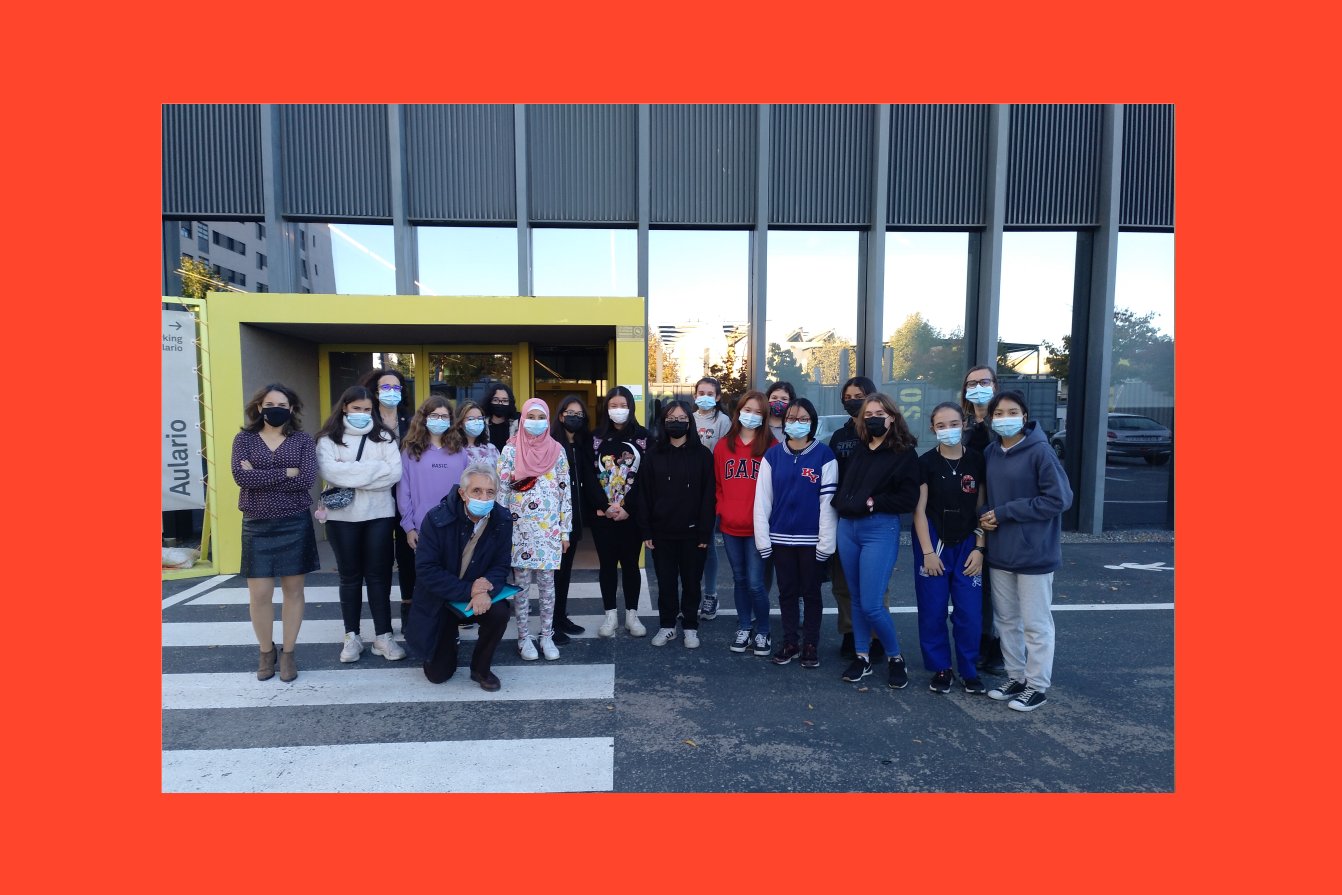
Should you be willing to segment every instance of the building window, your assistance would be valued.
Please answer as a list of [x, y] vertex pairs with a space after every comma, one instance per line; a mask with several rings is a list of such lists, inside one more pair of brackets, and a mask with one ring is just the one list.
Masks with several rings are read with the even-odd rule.
[[302, 293], [308, 294], [311, 293], [311, 289], [308, 287], [304, 286], [303, 288], [302, 286]]
[[317, 241], [314, 233], [311, 237], [311, 246], [315, 247], [317, 243]]
[[314, 277], [320, 276], [319, 264], [318, 266], [314, 260], [313, 267]]
[[637, 272], [636, 229], [589, 229], [543, 228], [533, 231], [533, 290], [535, 295], [568, 296], [632, 296], [637, 294]]
[[257, 252], [256, 255], [257, 265], [258, 269], [266, 269], [267, 265], [267, 256], [263, 253]]
[[197, 242], [198, 251], [203, 255], [208, 255], [209, 251], [209, 241], [207, 237], [198, 235]]
[[182, 221], [180, 224], [180, 233], [181, 237], [189, 239], [192, 234], [190, 221]]
[[308, 278], [309, 276], [308, 264], [306, 259], [301, 261], [301, 270], [303, 278]]
[[246, 244], [223, 234], [216, 230], [213, 234], [213, 243], [222, 247], [240, 254], [246, 255]]
[[260, 293], [264, 293], [269, 291], [267, 283], [257, 282], [256, 285], [256, 292]]
[[204, 223], [197, 223], [197, 236], [201, 238], [208, 239], [210, 232], [209, 227]]
[[255, 226], [256, 226], [256, 236], [258, 240], [265, 238], [266, 233], [265, 224], [257, 222]]
[[517, 228], [461, 227], [416, 227], [420, 261], [417, 290], [420, 294], [445, 295], [517, 295]]
[[[312, 283], [318, 293], [334, 292], [341, 294], [389, 295], [396, 293], [393, 226], [385, 225], [326, 224], [328, 237], [319, 248], [313, 248], [313, 261], [327, 260], [331, 279]], [[324, 254], [329, 251], [329, 258]]]
[[300, 227], [299, 231], [299, 235], [298, 244], [301, 251], [306, 245], [306, 231]]

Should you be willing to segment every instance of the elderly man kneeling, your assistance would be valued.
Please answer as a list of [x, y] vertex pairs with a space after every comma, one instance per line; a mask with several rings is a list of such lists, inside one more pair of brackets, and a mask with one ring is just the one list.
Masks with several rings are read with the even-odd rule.
[[499, 481], [493, 465], [473, 462], [462, 473], [459, 490], [446, 496], [423, 520], [415, 553], [417, 581], [405, 641], [424, 658], [424, 674], [433, 684], [447, 681], [456, 671], [459, 626], [469, 619], [448, 604], [467, 603], [472, 611], [469, 621], [479, 623], [479, 636], [471, 661], [471, 679], [487, 691], [499, 691], [500, 681], [490, 670], [491, 659], [504, 634], [511, 613], [508, 601], [491, 602], [491, 595], [505, 586], [511, 563], [512, 521], [508, 511], [494, 503]]

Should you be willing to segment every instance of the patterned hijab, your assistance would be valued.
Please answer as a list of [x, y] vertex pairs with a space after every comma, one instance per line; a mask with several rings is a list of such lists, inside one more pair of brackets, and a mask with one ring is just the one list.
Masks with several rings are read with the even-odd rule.
[[553, 469], [562, 447], [551, 435], [548, 427], [540, 436], [532, 436], [525, 431], [526, 414], [533, 409], [542, 410], [548, 422], [550, 413], [547, 405], [542, 399], [530, 398], [523, 404], [517, 431], [507, 442], [515, 448], [515, 469], [518, 477], [523, 478], [542, 476]]

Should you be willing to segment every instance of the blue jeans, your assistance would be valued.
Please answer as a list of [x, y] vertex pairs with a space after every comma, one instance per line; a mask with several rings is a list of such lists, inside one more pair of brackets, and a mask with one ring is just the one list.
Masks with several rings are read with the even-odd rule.
[[884, 605], [884, 596], [896, 562], [899, 543], [900, 523], [898, 514], [876, 514], [860, 518], [839, 517], [837, 533], [838, 551], [851, 595], [855, 652], [868, 653], [873, 632], [878, 637], [890, 658], [899, 655], [895, 628], [889, 612]]
[[758, 634], [770, 634], [769, 598], [763, 582], [765, 563], [757, 551], [752, 535], [740, 537], [723, 532], [724, 548], [734, 577], [734, 600], [737, 613], [737, 630], [753, 630]]
[[719, 567], [719, 558], [716, 545], [716, 535], [720, 533], [720, 520], [716, 518], [712, 534], [709, 539], [702, 581], [702, 594], [706, 597], [717, 597], [717, 579]]

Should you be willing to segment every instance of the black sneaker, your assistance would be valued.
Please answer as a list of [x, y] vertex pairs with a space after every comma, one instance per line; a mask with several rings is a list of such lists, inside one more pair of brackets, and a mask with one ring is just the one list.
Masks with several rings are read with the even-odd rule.
[[785, 665], [800, 654], [800, 649], [796, 644], [785, 644], [773, 655], [771, 661], [777, 665]]
[[719, 602], [717, 595], [704, 595], [701, 600], [701, 605], [699, 611], [699, 618], [702, 620], [713, 620], [717, 618]]
[[1010, 699], [1019, 695], [1026, 689], [1026, 685], [1022, 682], [1010, 678], [1005, 685], [1000, 685], [989, 690], [987, 695], [992, 699], [998, 701], [1002, 701]]
[[949, 670], [944, 670], [936, 673], [931, 680], [929, 688], [932, 692], [944, 694], [949, 692], [952, 686], [954, 679], [953, 673]]
[[900, 656], [896, 656], [888, 659], [888, 675], [889, 673], [888, 686], [892, 689], [902, 689], [906, 687], [908, 683], [908, 676], [906, 671], [904, 659]]
[[856, 656], [844, 672], [841, 679], [847, 682], [857, 682], [872, 673], [872, 669], [870, 661], [866, 658], [861, 656]]
[[856, 657], [853, 632], [843, 634], [839, 654], [841, 658], [852, 659]]
[[873, 637], [870, 643], [869, 656], [870, 660], [874, 663], [887, 656], [887, 654], [879, 640]]
[[571, 642], [571, 637], [566, 633], [556, 624], [554, 627], [554, 632], [552, 636], [552, 642], [556, 645], [565, 645]]
[[755, 656], [760, 657], [765, 657], [769, 656], [771, 649], [771, 639], [770, 635], [762, 633], [755, 633], [753, 637], [753, 642], [752, 651]]
[[802, 648], [801, 655], [800, 664], [802, 668], [812, 669], [819, 667], [818, 649], [815, 644], [804, 644]]
[[[556, 630], [567, 635], [579, 635], [585, 633], [585, 628], [577, 624], [567, 617], [556, 621], [554, 625]], [[554, 642], [559, 643], [558, 639]]]
[[733, 641], [729, 647], [730, 651], [737, 653], [745, 653], [749, 645], [751, 638], [751, 632], [748, 630], [736, 630]]
[[1032, 711], [1047, 702], [1045, 691], [1037, 689], [1032, 686], [1026, 686], [1017, 696], [1008, 703], [1008, 708], [1023, 712]]
[[963, 686], [964, 692], [970, 694], [981, 695], [986, 693], [986, 689], [981, 679], [977, 677], [969, 678], [963, 680]]

